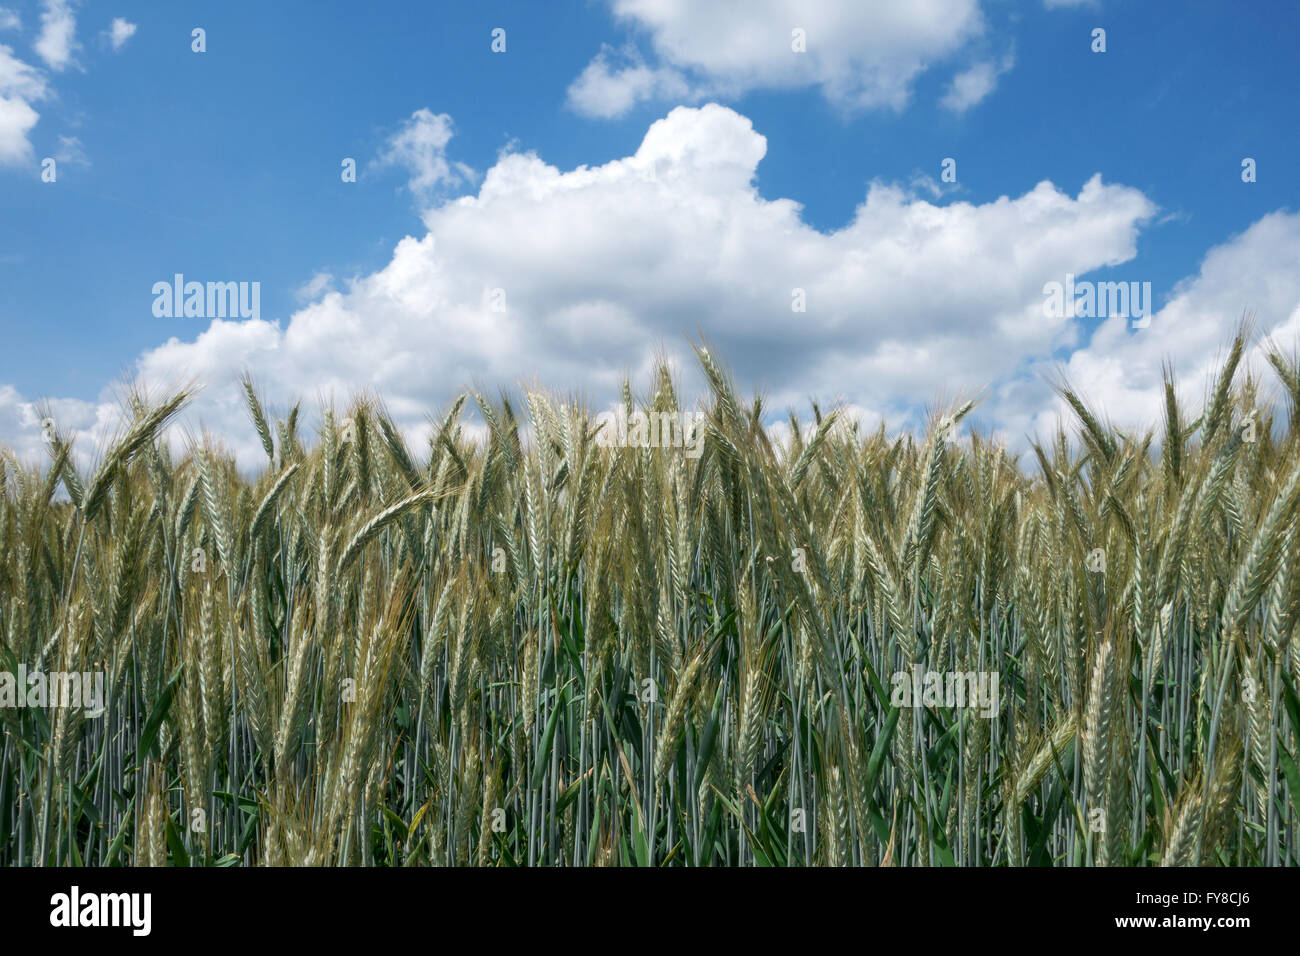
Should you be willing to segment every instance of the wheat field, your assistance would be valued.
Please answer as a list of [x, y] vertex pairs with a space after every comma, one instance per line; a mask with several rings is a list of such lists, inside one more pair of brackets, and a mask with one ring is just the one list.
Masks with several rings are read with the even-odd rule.
[[[1065, 386], [1078, 426], [1019, 459], [964, 424], [969, 402], [937, 415], [922, 437], [867, 432], [819, 411], [778, 444], [708, 350], [696, 350], [710, 388], [698, 457], [677, 448], [606, 447], [582, 404], [528, 391], [525, 410], [466, 392], [435, 421], [427, 448], [411, 448], [377, 401], [323, 409], [313, 442], [300, 435], [297, 410], [269, 419], [251, 381], [244, 396], [267, 461], [253, 476], [207, 438], [173, 449], [161, 437], [190, 394], [136, 402], [132, 422], [89, 470], [78, 471], [68, 438], [55, 430], [40, 469], [3, 455], [0, 670], [105, 674], [103, 709], [0, 706], [0, 863], [7, 865], [310, 865], [973, 866], [1296, 865], [1300, 798], [1300, 643], [1292, 640], [1300, 601], [1298, 529], [1300, 367], [1275, 349], [1270, 381], [1255, 381], [1242, 366], [1251, 342], [1242, 329], [1201, 409], [1181, 409], [1169, 380], [1163, 426], [1140, 436], [1111, 429]], [[929, 676], [984, 679], [991, 707], [907, 692]], [[662, 368], [646, 400], [624, 389], [625, 412], [680, 413], [672, 374]], [[486, 428], [476, 439], [465, 422], [474, 410]]]

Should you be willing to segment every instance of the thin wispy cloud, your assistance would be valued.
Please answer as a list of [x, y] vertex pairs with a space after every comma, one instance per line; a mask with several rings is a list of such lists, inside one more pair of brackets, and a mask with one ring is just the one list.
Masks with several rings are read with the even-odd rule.
[[121, 17], [116, 17], [112, 22], [106, 33], [107, 38], [113, 50], [117, 52], [121, 50], [127, 42], [137, 32], [137, 24], [132, 23]]
[[40, 32], [32, 47], [49, 68], [57, 72], [65, 70], [72, 62], [78, 47], [76, 39], [76, 16], [72, 0], [43, 0], [40, 17]]
[[955, 113], [962, 113], [982, 102], [995, 90], [1000, 77], [1014, 67], [1014, 57], [1009, 55], [997, 61], [987, 60], [976, 63], [966, 70], [954, 76], [939, 105]]

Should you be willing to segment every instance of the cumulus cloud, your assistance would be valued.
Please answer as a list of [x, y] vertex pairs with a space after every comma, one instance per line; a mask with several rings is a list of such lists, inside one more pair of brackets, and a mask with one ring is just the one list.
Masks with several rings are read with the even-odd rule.
[[41, 29], [33, 48], [51, 69], [62, 72], [71, 63], [78, 46], [75, 39], [76, 17], [71, 0], [42, 0]]
[[[1152, 316], [1149, 327], [1131, 335], [1122, 316], [1104, 320], [1086, 346], [1073, 352], [1061, 369], [1071, 383], [1120, 427], [1140, 429], [1157, 425], [1163, 413], [1162, 362], [1170, 361], [1176, 372], [1181, 401], [1198, 408], [1217, 372], [1235, 321], [1244, 314], [1252, 318], [1259, 336], [1245, 363], [1264, 379], [1273, 378], [1265, 369], [1264, 357], [1269, 335], [1288, 353], [1300, 342], [1300, 214], [1280, 211], [1265, 216], [1242, 233], [1207, 252], [1197, 274], [1176, 285], [1166, 305]], [[1042, 409], [1030, 427], [1040, 431], [1051, 426], [1062, 409]]]
[[39, 113], [30, 105], [48, 96], [48, 89], [42, 74], [30, 65], [16, 58], [11, 47], [0, 44], [0, 165], [16, 165], [28, 162], [32, 159], [32, 148], [28, 135], [39, 119]]
[[137, 25], [128, 21], [124, 18], [118, 17], [113, 19], [110, 27], [106, 32], [108, 41], [115, 52], [120, 51], [126, 43], [137, 32]]
[[[44, 441], [44, 421], [48, 418], [64, 434], [75, 432], [92, 436], [108, 435], [119, 416], [117, 408], [110, 402], [93, 402], [74, 399], [59, 398], [36, 402], [25, 400], [13, 386], [0, 384], [0, 438], [23, 462], [36, 462], [45, 459], [48, 447]], [[84, 462], [92, 449], [85, 447], [75, 447]]]
[[454, 187], [473, 177], [473, 171], [463, 164], [448, 161], [445, 150], [453, 134], [452, 119], [446, 114], [433, 114], [430, 110], [422, 108], [416, 111], [389, 137], [374, 164], [376, 168], [395, 166], [404, 168], [409, 172], [408, 189], [421, 200], [429, 200], [442, 189]]
[[0, 7], [0, 30], [21, 30], [21, 20], [16, 11], [6, 7]]
[[[745, 386], [764, 389], [775, 416], [810, 399], [844, 402], [865, 421], [907, 422], [938, 397], [986, 392], [985, 419], [1015, 439], [1054, 422], [1054, 399], [1042, 380], [1058, 354], [1069, 354], [1068, 375], [1111, 412], [1141, 415], [1159, 390], [1159, 359], [1168, 352], [1190, 374], [1209, 367], [1242, 308], [1253, 304], [1265, 328], [1295, 321], [1300, 295], [1300, 216], [1276, 213], [1207, 255], [1199, 275], [1180, 286], [1141, 333], [1104, 323], [1089, 342], [1080, 319], [1044, 317], [1044, 283], [1133, 260], [1140, 231], [1159, 211], [1139, 190], [1093, 177], [1072, 192], [1045, 182], [986, 203], [933, 203], [904, 186], [875, 182], [844, 228], [826, 233], [805, 224], [796, 201], [760, 196], [754, 182], [767, 142], [745, 117], [723, 106], [679, 107], [652, 125], [635, 153], [599, 166], [560, 170], [533, 153], [506, 152], [485, 175], [476, 192], [433, 205], [422, 216], [427, 234], [403, 238], [383, 270], [348, 280], [342, 291], [318, 278], [314, 299], [285, 320], [213, 321], [204, 329], [173, 319], [173, 338], [138, 358], [139, 379], [154, 388], [195, 377], [208, 384], [190, 416], [224, 437], [251, 467], [261, 454], [242, 407], [237, 377], [248, 369], [276, 405], [368, 390], [383, 395], [399, 423], [416, 435], [428, 416], [463, 386], [532, 383], [582, 393], [598, 407], [615, 397], [626, 373], [640, 385], [658, 353], [678, 363], [688, 392], [700, 387], [684, 334], [703, 333]], [[33, 416], [18, 420], [22, 397], [10, 394], [0, 438], [36, 442]], [[114, 407], [107, 401], [77, 414], [101, 428]]]
[[[905, 4], [845, 3], [834, 0], [719, 0], [707, 4], [680, 0], [609, 0], [614, 17], [647, 35], [657, 62], [648, 65], [635, 56], [615, 57], [608, 48], [602, 49], [569, 89], [569, 104], [580, 112], [603, 117], [620, 115], [642, 100], [734, 97], [755, 89], [819, 88], [827, 99], [843, 109], [882, 108], [901, 109], [908, 101], [915, 78], [984, 32], [985, 24], [978, 0], [913, 0]], [[797, 51], [796, 31], [801, 31], [803, 51]]]

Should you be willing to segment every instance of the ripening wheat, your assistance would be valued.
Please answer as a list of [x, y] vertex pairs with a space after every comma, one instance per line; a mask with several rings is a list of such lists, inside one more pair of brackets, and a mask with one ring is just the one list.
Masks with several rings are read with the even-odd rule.
[[[712, 390], [699, 457], [677, 448], [604, 447], [583, 407], [528, 393], [529, 441], [511, 403], [464, 395], [435, 423], [428, 449], [410, 449], [380, 406], [361, 400], [341, 414], [325, 408], [314, 446], [301, 441], [296, 414], [268, 421], [251, 381], [244, 394], [268, 464], [252, 481], [207, 442], [178, 453], [160, 438], [187, 395], [136, 410], [133, 424], [90, 473], [78, 473], [65, 436], [52, 435], [49, 467], [32, 471], [6, 452], [0, 464], [0, 672], [0, 864], [726, 865], [1297, 865], [1300, 643], [1292, 640], [1300, 607], [1300, 435], [1257, 404], [1257, 385], [1238, 369], [1247, 343], [1240, 333], [1199, 418], [1179, 407], [1170, 382], [1162, 431], [1134, 436], [1110, 429], [1066, 389], [1080, 426], [1022, 462], [959, 424], [970, 406], [955, 409], [920, 439], [866, 433], [819, 412], [812, 428], [792, 418], [788, 445], [776, 445], [706, 350], [698, 355]], [[104, 712], [16, 703], [18, 671], [105, 674]], [[1277, 353], [1273, 362], [1293, 418], [1300, 395], [1300, 369]], [[646, 413], [680, 413], [671, 375], [661, 369]], [[471, 441], [460, 424], [473, 401], [489, 437]], [[953, 674], [994, 695], [953, 701]]]

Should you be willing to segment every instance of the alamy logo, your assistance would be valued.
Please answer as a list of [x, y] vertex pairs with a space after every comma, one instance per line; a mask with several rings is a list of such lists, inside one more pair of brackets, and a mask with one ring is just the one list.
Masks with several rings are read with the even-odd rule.
[[40, 707], [84, 708], [86, 717], [93, 718], [102, 715], [105, 709], [105, 676], [103, 672], [28, 671], [25, 664], [20, 663], [16, 674], [8, 671], [0, 671], [0, 707], [9, 708]]
[[154, 296], [153, 315], [160, 318], [243, 318], [260, 319], [260, 282], [209, 282], [185, 281], [183, 274], [176, 273], [172, 282], [160, 281], [153, 284], [152, 291]]
[[1053, 281], [1044, 284], [1044, 315], [1050, 318], [1099, 318], [1111, 316], [1132, 317], [1132, 328], [1146, 328], [1150, 323], [1152, 295], [1150, 282], [1094, 282], [1087, 280], [1076, 282], [1074, 274], [1068, 272], [1064, 283]]
[[72, 885], [70, 893], [55, 893], [51, 898], [50, 924], [54, 927], [64, 928], [85, 927], [129, 927], [137, 937], [150, 935], [151, 929], [151, 893], [81, 893], [78, 886]]
[[704, 415], [700, 413], [644, 412], [637, 410], [624, 418], [620, 413], [606, 411], [597, 416], [596, 424], [601, 426], [596, 436], [596, 442], [600, 447], [663, 448], [683, 448], [685, 457], [694, 459], [701, 456], [704, 438]]
[[891, 706], [900, 708], [941, 706], [949, 708], [978, 707], [982, 717], [991, 718], [999, 709], [999, 678], [998, 672], [951, 671], [925, 670], [914, 664], [911, 672], [902, 671], [892, 674]]

